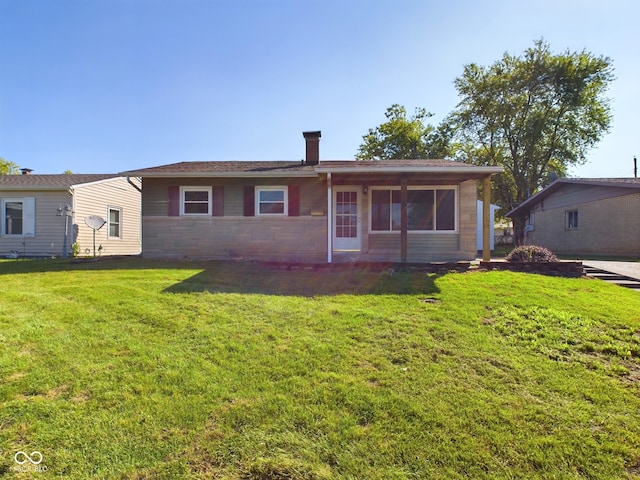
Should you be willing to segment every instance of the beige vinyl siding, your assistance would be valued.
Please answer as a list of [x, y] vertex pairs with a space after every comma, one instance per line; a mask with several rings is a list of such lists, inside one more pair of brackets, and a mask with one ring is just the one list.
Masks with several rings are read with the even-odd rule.
[[[96, 246], [96, 253], [105, 256], [114, 255], [133, 255], [141, 253], [141, 195], [125, 178], [120, 177], [91, 183], [74, 187], [74, 223], [77, 227], [77, 241], [80, 247], [80, 255], [93, 255], [93, 230], [85, 224], [85, 218], [91, 215], [98, 215], [108, 222], [109, 218], [109, 206], [121, 210], [121, 238], [108, 238], [109, 227], [108, 223], [96, 232], [95, 240]], [[102, 251], [98, 253], [98, 248], [102, 245]], [[132, 179], [132, 181], [139, 183], [136, 179]]]
[[[62, 252], [64, 233], [64, 218], [55, 215], [59, 205], [71, 204], [72, 200], [71, 195], [64, 191], [28, 191], [11, 190], [9, 191], [0, 191], [0, 199], [13, 198], [35, 198], [35, 233], [34, 237], [10, 236], [0, 235], [0, 256], [8, 256], [13, 250], [21, 256], [59, 256]], [[69, 234], [72, 234], [71, 222], [69, 222]]]

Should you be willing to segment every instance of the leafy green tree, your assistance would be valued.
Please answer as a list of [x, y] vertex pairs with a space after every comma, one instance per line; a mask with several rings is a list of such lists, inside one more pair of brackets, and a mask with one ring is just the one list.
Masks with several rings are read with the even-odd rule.
[[408, 118], [405, 106], [394, 104], [387, 109], [385, 115], [388, 121], [373, 129], [369, 129], [368, 133], [362, 137], [364, 142], [360, 145], [355, 159], [362, 160], [401, 159], [435, 158], [441, 157], [446, 145], [438, 129], [425, 121], [434, 114], [428, 112], [423, 108], [416, 108], [413, 116]]
[[[467, 64], [462, 74], [454, 83], [462, 100], [446, 121], [454, 135], [455, 157], [481, 165], [503, 166], [505, 172], [493, 181], [493, 198], [506, 212], [522, 202], [556, 176], [565, 176], [569, 166], [584, 164], [586, 154], [609, 130], [612, 117], [609, 99], [604, 95], [613, 78], [612, 60], [606, 57], [596, 57], [585, 51], [552, 55], [549, 44], [539, 39], [519, 57], [505, 53], [501, 59], [489, 67]], [[526, 216], [513, 218], [516, 243], [523, 239]]]
[[8, 161], [1, 157], [0, 158], [0, 175], [2, 175], [17, 174], [19, 171], [19, 167], [15, 163]]

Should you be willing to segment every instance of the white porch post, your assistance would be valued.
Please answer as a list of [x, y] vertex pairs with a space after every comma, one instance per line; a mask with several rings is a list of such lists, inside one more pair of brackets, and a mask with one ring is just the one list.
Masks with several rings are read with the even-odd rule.
[[332, 231], [333, 233], [332, 225], [333, 221], [332, 216], [332, 202], [333, 198], [332, 191], [332, 183], [331, 172], [327, 172], [327, 226], [328, 230], [327, 235], [327, 263], [332, 263]]

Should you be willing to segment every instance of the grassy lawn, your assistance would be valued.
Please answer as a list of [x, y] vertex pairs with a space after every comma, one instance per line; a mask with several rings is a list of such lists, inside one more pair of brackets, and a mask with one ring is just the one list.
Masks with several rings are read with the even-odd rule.
[[[0, 478], [203, 479], [593, 479], [640, 478], [640, 293], [594, 280], [554, 278], [505, 272], [434, 275], [362, 269], [290, 270], [245, 263], [206, 262], [192, 263], [105, 259], [99, 262], [73, 264], [61, 261], [0, 261]], [[14, 462], [18, 451], [42, 454], [41, 464]]]

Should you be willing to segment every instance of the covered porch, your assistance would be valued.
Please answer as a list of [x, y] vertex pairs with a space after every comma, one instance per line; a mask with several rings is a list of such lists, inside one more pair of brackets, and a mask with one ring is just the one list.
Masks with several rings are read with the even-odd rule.
[[482, 183], [483, 203], [483, 259], [490, 259], [490, 206], [491, 176], [501, 171], [500, 167], [481, 167], [445, 160], [389, 160], [357, 162], [322, 162], [316, 169], [326, 185], [327, 199], [327, 263], [334, 263], [347, 261], [409, 263], [468, 261], [476, 258], [477, 197], [478, 183]]

